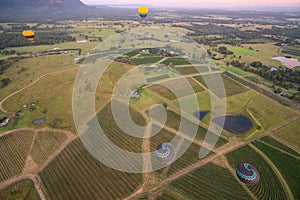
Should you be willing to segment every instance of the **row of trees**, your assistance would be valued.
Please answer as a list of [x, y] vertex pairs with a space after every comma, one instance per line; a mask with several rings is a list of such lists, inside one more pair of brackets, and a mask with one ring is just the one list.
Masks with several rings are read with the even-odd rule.
[[271, 70], [272, 68], [265, 65], [259, 61], [255, 61], [250, 64], [250, 66], [249, 66], [244, 63], [242, 63], [237, 60], [233, 60], [230, 62], [225, 63], [229, 66], [229, 64], [233, 66], [238, 67], [245, 71], [257, 74], [265, 79], [270, 81], [276, 85], [282, 87], [286, 89], [295, 88], [295, 84], [299, 84], [300, 82], [300, 71], [296, 70], [292, 70], [288, 68], [280, 68], [277, 70]]
[[60, 43], [67, 42], [71, 42], [76, 40], [76, 38], [68, 35], [68, 32], [58, 31], [54, 31], [50, 32], [36, 32], [35, 35], [35, 39], [33, 44], [29, 41], [24, 37], [23, 37], [21, 33], [16, 33], [4, 32], [0, 34], [0, 39], [1, 43], [0, 44], [0, 49], [3, 49], [9, 47], [15, 47], [33, 45], [44, 45]]

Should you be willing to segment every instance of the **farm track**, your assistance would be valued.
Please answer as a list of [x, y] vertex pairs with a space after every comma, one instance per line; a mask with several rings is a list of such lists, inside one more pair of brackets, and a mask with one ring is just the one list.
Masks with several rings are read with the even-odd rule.
[[2, 112], [8, 112], [3, 108], [3, 104], [6, 100], [20, 92], [30, 87], [36, 83], [43, 78], [47, 76], [55, 74], [62, 73], [69, 71], [71, 71], [75, 69], [79, 69], [76, 67], [77, 68], [72, 67], [72, 68], [59, 71], [58, 71], [47, 73], [41, 76], [34, 81], [22, 88], [14, 92], [7, 96], [3, 99], [1, 100], [0, 105], [0, 110], [4, 111]]

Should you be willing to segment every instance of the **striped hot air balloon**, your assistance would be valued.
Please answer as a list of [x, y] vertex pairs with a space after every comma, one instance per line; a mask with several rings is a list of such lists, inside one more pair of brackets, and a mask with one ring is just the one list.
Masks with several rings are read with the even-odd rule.
[[147, 16], [149, 12], [148, 8], [145, 6], [141, 6], [140, 8], [139, 6], [138, 13], [142, 19], [145, 19]]
[[29, 41], [33, 42], [34, 40], [35, 33], [31, 30], [24, 30], [22, 33], [23, 36], [26, 37]]

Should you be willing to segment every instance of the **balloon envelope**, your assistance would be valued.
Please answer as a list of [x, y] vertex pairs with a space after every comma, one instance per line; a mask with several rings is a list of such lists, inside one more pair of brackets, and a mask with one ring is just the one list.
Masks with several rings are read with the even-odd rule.
[[26, 30], [22, 32], [22, 35], [28, 39], [29, 41], [33, 42], [34, 40], [34, 35], [35, 35], [33, 31], [31, 30]]
[[141, 6], [140, 8], [139, 6], [138, 13], [140, 16], [140, 17], [144, 19], [145, 18], [146, 18], [149, 12], [148, 8], [144, 6]]

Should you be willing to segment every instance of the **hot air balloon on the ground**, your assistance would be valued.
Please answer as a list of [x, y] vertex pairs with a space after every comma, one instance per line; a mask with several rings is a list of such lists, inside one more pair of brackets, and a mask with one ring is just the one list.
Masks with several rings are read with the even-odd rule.
[[259, 173], [255, 167], [247, 163], [240, 163], [236, 168], [236, 173], [239, 179], [243, 182], [247, 184], [251, 184], [251, 185], [259, 183], [260, 177]]
[[145, 19], [147, 16], [149, 12], [148, 8], [145, 6], [141, 6], [140, 8], [139, 6], [138, 13], [142, 19]]
[[175, 150], [172, 144], [168, 143], [161, 143], [161, 144], [157, 146], [156, 153], [157, 159], [161, 161], [162, 162], [166, 163], [170, 163], [174, 159], [175, 155]]
[[33, 42], [34, 40], [35, 33], [31, 30], [24, 30], [22, 33], [23, 36], [26, 37], [29, 41]]

